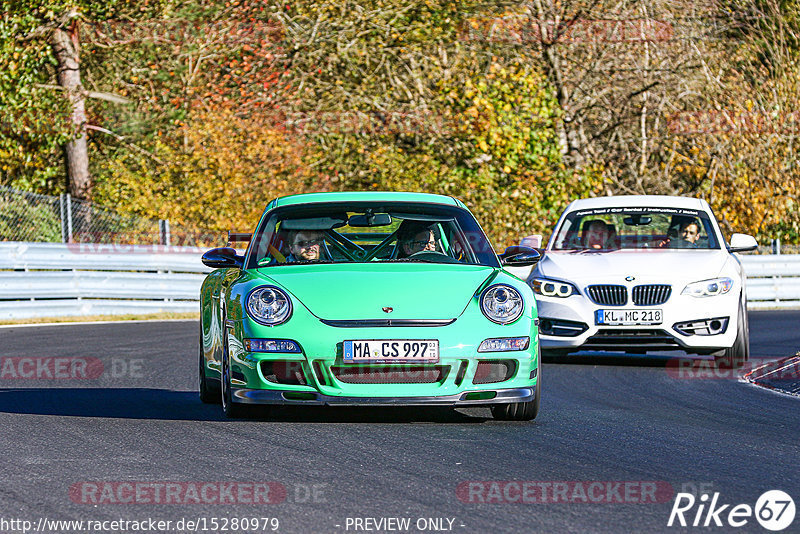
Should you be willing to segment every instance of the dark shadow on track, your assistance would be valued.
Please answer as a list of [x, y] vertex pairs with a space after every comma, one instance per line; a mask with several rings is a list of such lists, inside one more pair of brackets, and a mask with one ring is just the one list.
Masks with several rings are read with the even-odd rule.
[[448, 407], [358, 407], [294, 406], [278, 406], [265, 409], [257, 409], [254, 418], [277, 422], [332, 423], [480, 423], [486, 422], [488, 418], [465, 414]]
[[562, 364], [591, 365], [665, 368], [669, 365], [675, 366], [676, 360], [703, 360], [713, 362], [713, 356], [692, 355], [679, 351], [669, 354], [660, 353], [656, 354], [643, 354], [612, 352], [590, 352], [586, 351], [568, 355], [543, 355], [541, 360], [545, 363]]
[[[237, 421], [225, 419], [220, 406], [201, 403], [196, 392], [141, 388], [10, 388], [0, 390], [0, 412], [6, 413], [84, 417], [165, 420], [202, 421]], [[446, 407], [365, 407], [282, 406], [269, 408], [256, 407], [251, 417], [240, 421], [323, 423], [483, 423], [487, 418], [467, 415]]]
[[141, 388], [10, 388], [0, 390], [0, 412], [24, 414], [50, 415], [84, 417], [171, 420], [196, 420], [207, 421], [222, 420], [223, 416], [218, 407], [205, 405], [200, 402], [196, 392]]

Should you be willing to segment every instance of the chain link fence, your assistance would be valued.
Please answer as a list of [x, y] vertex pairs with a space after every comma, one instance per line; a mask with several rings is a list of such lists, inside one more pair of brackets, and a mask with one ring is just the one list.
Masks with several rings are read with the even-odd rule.
[[[226, 237], [221, 233], [172, 224], [168, 221], [121, 214], [109, 209], [63, 194], [57, 197], [27, 192], [0, 185], [0, 241], [80, 243], [105, 243], [213, 247], [226, 245]], [[758, 250], [747, 254], [800, 254], [800, 244], [785, 244], [773, 239], [766, 245], [759, 246]]]
[[0, 185], [0, 241], [50, 242], [71, 243], [106, 243], [209, 247], [224, 246], [227, 240], [221, 232], [213, 232], [177, 225], [171, 225], [169, 221], [121, 214], [87, 201], [73, 198], [67, 193], [57, 197], [26, 192]]

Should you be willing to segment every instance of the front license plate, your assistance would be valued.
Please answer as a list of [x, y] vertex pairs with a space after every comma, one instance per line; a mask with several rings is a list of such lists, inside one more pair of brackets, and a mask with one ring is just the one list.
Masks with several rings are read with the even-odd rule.
[[663, 317], [662, 309], [622, 309], [608, 310], [600, 309], [595, 311], [595, 321], [597, 325], [657, 325], [662, 323]]
[[343, 342], [343, 361], [351, 363], [376, 361], [383, 362], [439, 362], [439, 351], [438, 340], [431, 340], [385, 339], [383, 340], [348, 340]]

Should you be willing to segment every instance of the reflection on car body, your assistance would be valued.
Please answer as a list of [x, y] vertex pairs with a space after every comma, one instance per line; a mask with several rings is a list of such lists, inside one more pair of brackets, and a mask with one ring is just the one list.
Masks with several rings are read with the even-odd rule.
[[237, 416], [251, 404], [408, 405], [488, 405], [497, 419], [531, 420], [538, 414], [541, 391], [537, 315], [533, 293], [523, 281], [503, 271], [503, 263], [532, 264], [540, 258], [533, 250], [517, 248], [498, 258], [474, 217], [461, 202], [446, 196], [405, 193], [317, 193], [276, 199], [267, 206], [244, 257], [229, 249], [215, 249], [204, 254], [204, 263], [216, 268], [203, 283], [199, 370], [201, 398], [207, 402], [222, 402], [226, 415]]

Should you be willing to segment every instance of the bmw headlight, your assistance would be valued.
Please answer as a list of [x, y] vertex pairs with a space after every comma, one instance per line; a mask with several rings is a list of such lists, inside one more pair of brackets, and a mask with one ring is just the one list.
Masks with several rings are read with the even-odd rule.
[[484, 315], [490, 320], [496, 323], [503, 324], [508, 324], [517, 320], [522, 314], [524, 310], [524, 301], [520, 293], [511, 286], [503, 284], [497, 284], [489, 287], [483, 292], [480, 298], [481, 309]]
[[715, 279], [700, 281], [688, 284], [682, 292], [682, 294], [697, 297], [705, 297], [721, 295], [729, 292], [733, 286], [733, 280], [729, 278], [717, 278]]
[[542, 278], [536, 278], [532, 280], [530, 285], [535, 293], [543, 296], [550, 297], [565, 298], [578, 293], [577, 289], [573, 284]]
[[283, 291], [275, 287], [269, 286], [265, 286], [254, 289], [248, 296], [246, 302], [246, 308], [249, 316], [259, 323], [269, 326], [274, 326], [282, 323], [286, 321], [291, 317], [292, 311], [292, 305], [289, 296]]

